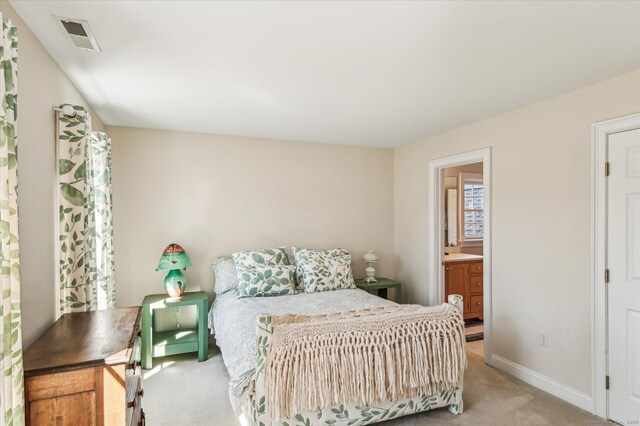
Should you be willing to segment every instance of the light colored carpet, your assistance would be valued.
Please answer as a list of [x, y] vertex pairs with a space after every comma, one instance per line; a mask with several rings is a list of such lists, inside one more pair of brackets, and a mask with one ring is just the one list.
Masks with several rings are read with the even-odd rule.
[[472, 352], [482, 357], [484, 356], [484, 340], [476, 340], [478, 341], [466, 342], [467, 352]]
[[[469, 366], [465, 373], [464, 403], [466, 412], [456, 417], [444, 408], [405, 417], [384, 423], [389, 426], [446, 425], [580, 425], [601, 423], [602, 419], [593, 416], [588, 413], [484, 364], [480, 355], [475, 352], [476, 348], [468, 348]], [[196, 353], [155, 359], [154, 368], [144, 372], [143, 385], [145, 392], [143, 404], [148, 424], [152, 426], [181, 426], [192, 425], [239, 426], [228, 399], [228, 376], [218, 349], [215, 345], [210, 345], [210, 359], [199, 364]]]

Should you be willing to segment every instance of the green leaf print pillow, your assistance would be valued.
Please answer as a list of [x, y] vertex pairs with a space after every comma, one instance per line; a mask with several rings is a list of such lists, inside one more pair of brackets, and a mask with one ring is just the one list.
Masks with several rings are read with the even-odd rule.
[[263, 297], [287, 295], [296, 293], [294, 276], [295, 272], [295, 267], [291, 265], [277, 265], [273, 266], [263, 265], [248, 266], [236, 265], [236, 269], [238, 278], [237, 294], [239, 298], [252, 297]]
[[285, 247], [280, 248], [237, 252], [232, 254], [233, 259], [236, 265], [236, 271], [238, 282], [236, 293], [239, 297], [257, 297], [276, 296], [296, 293], [295, 286], [295, 267], [288, 264]]
[[254, 266], [267, 266], [288, 265], [285, 249], [285, 247], [280, 247], [275, 249], [271, 249], [247, 251], [242, 251], [233, 253], [232, 256], [235, 263], [239, 266], [249, 267]]
[[304, 284], [304, 292], [308, 293], [356, 288], [351, 268], [351, 256], [348, 251], [341, 249], [337, 249], [321, 251], [302, 249], [293, 246], [293, 250], [296, 262], [296, 267], [301, 270]]
[[288, 264], [295, 265], [296, 269], [295, 277], [296, 283], [296, 287], [298, 291], [305, 291], [304, 281], [303, 264], [296, 261], [296, 256], [300, 258], [305, 259], [315, 254], [322, 253], [337, 256], [349, 254], [347, 250], [340, 248], [324, 250], [319, 250], [299, 248], [294, 246], [292, 248], [293, 254], [287, 254]]

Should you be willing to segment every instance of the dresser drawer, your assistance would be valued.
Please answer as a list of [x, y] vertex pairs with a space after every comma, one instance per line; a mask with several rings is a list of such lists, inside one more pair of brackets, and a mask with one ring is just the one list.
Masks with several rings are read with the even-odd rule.
[[141, 380], [141, 367], [137, 366], [136, 368], [132, 369], [127, 369], [125, 377], [125, 389], [127, 401], [131, 401], [136, 392], [140, 386]]
[[141, 350], [142, 346], [141, 341], [141, 337], [137, 335], [134, 341], [133, 346], [131, 351], [131, 355], [129, 359], [128, 364], [129, 368], [134, 368], [141, 365]]
[[141, 384], [141, 374], [142, 374], [140, 357], [141, 351], [140, 338], [136, 338], [134, 341], [134, 345], [132, 351], [125, 373], [125, 393], [127, 404], [134, 400], [136, 396], [136, 392], [140, 390]]
[[482, 313], [483, 311], [483, 295], [476, 295], [470, 297], [470, 312], [473, 313]]
[[470, 278], [468, 284], [468, 289], [470, 294], [482, 294], [483, 292], [483, 276], [481, 275], [476, 275], [474, 276], [470, 276]]
[[474, 263], [470, 263], [469, 266], [469, 273], [472, 274], [482, 274], [483, 272], [483, 262], [476, 262]]
[[142, 348], [142, 344], [140, 328], [139, 322], [135, 329], [135, 337], [127, 367], [125, 385], [126, 413], [126, 426], [137, 426], [143, 423], [142, 399], [144, 392], [142, 388], [142, 370], [141, 366]]
[[126, 414], [126, 425], [131, 426], [137, 426], [141, 418], [142, 404], [142, 398], [143, 394], [141, 376], [141, 368], [139, 365], [134, 368], [128, 369], [126, 373], [125, 386]]
[[144, 424], [144, 413], [142, 407], [142, 389], [140, 389], [136, 397], [132, 402], [128, 404], [127, 409], [126, 426], [139, 426]]

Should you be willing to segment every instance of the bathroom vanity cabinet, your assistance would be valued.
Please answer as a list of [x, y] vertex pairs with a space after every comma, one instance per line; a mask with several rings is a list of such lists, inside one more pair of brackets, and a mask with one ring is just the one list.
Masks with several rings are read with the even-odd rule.
[[483, 261], [482, 256], [474, 255], [464, 255], [460, 254], [456, 256], [453, 254], [451, 259], [445, 259], [444, 263], [445, 281], [445, 301], [449, 294], [459, 294], [463, 296], [464, 304], [464, 320], [474, 318], [483, 319]]

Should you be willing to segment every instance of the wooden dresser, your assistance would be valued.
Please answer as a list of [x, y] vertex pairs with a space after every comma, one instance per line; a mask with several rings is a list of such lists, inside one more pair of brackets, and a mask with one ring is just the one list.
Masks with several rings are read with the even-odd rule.
[[27, 425], [51, 425], [60, 426], [73, 425], [124, 426], [144, 425], [145, 419], [141, 404], [143, 393], [141, 380], [140, 307], [65, 314], [37, 339], [24, 353], [26, 416]]
[[476, 318], [483, 319], [483, 260], [473, 260], [465, 261], [461, 260], [455, 261], [445, 261], [445, 299], [450, 294], [459, 294], [463, 296], [464, 300], [464, 319], [469, 319]]

